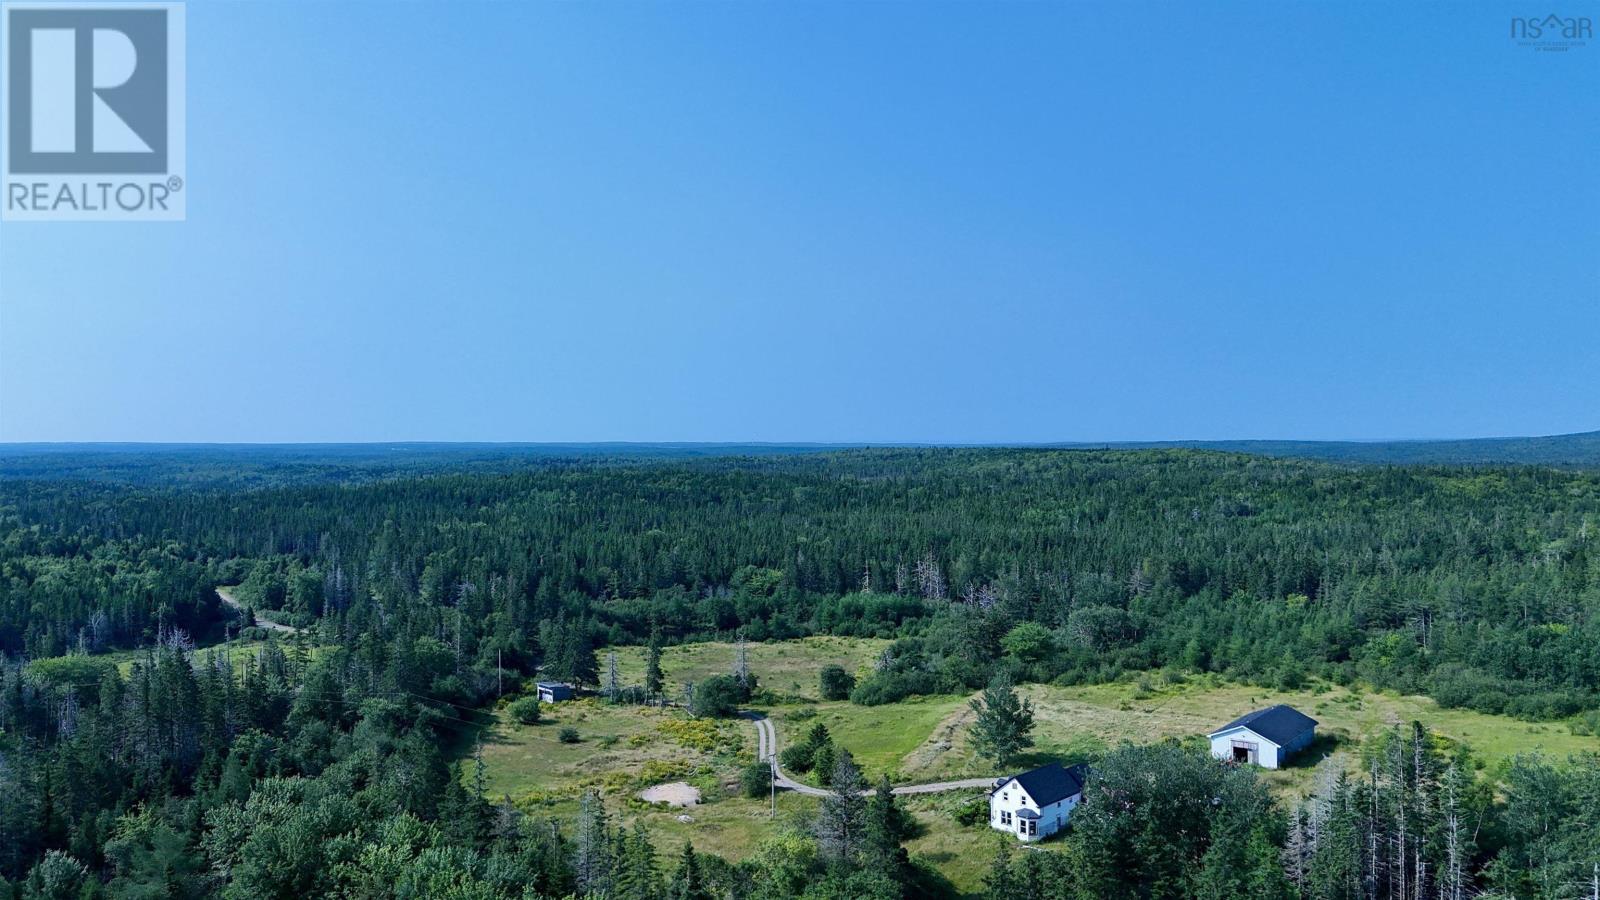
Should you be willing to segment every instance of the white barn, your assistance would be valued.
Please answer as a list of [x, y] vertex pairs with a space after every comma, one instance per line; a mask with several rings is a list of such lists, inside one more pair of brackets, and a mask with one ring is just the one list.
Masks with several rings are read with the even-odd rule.
[[1258, 765], [1264, 768], [1277, 769], [1293, 754], [1310, 744], [1314, 738], [1317, 722], [1292, 707], [1280, 704], [1245, 715], [1209, 734], [1213, 756], [1223, 760]]
[[1081, 764], [1066, 768], [1056, 762], [1027, 772], [998, 780], [989, 795], [990, 827], [1013, 834], [1020, 840], [1028, 842], [1041, 840], [1053, 834], [1066, 824], [1074, 808], [1081, 802], [1086, 770]]

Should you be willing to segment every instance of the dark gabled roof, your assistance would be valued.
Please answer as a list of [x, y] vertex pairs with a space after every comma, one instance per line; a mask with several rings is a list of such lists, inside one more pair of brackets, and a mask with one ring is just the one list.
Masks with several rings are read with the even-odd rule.
[[1214, 735], [1233, 728], [1243, 726], [1280, 746], [1286, 744], [1315, 726], [1317, 722], [1290, 706], [1281, 704], [1264, 709], [1254, 711], [1231, 722], [1211, 733]]
[[[1027, 794], [1040, 806], [1046, 806], [1082, 792], [1087, 769], [1082, 764], [1065, 767], [1058, 763], [1051, 763], [1045, 766], [1013, 776]], [[1011, 779], [1006, 779], [1001, 785], [1008, 783]]]

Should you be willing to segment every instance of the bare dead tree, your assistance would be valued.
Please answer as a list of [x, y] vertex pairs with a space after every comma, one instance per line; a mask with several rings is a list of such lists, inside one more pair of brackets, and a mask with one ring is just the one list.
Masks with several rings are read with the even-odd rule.
[[737, 639], [734, 665], [732, 674], [742, 688], [748, 691], [750, 678], [747, 647], [742, 628], [737, 634]]
[[926, 599], [943, 601], [948, 598], [947, 582], [931, 552], [916, 564], [914, 574], [921, 594]]

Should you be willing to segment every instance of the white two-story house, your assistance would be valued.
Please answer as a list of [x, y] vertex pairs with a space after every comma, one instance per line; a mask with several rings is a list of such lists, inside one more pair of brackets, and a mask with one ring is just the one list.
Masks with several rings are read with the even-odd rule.
[[1057, 762], [1030, 771], [998, 780], [989, 797], [991, 827], [1016, 835], [1021, 840], [1030, 842], [1044, 839], [1057, 831], [1067, 823], [1074, 808], [1081, 802], [1086, 771], [1083, 765], [1064, 767]]

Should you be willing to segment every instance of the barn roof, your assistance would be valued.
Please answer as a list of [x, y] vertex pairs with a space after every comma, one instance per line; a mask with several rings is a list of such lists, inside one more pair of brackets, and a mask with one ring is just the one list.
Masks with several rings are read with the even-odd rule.
[[1051, 763], [1047, 765], [1012, 777], [1039, 806], [1046, 806], [1082, 792], [1087, 768], [1080, 764], [1064, 768], [1060, 763]]
[[1317, 724], [1316, 720], [1287, 705], [1280, 704], [1247, 714], [1214, 731], [1213, 735], [1241, 726], [1246, 727], [1257, 734], [1281, 746], [1293, 740]]

